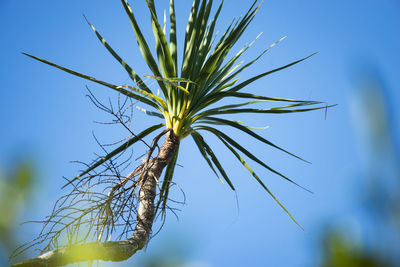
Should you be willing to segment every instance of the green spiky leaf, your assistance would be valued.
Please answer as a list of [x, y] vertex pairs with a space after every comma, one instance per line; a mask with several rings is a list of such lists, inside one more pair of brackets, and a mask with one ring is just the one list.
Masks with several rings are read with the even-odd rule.
[[163, 124], [159, 124], [149, 127], [140, 133], [136, 135], [103, 157], [92, 164], [85, 170], [66, 184], [63, 187], [67, 186], [96, 168], [120, 153], [127, 149], [134, 144], [151, 133], [165, 125]]

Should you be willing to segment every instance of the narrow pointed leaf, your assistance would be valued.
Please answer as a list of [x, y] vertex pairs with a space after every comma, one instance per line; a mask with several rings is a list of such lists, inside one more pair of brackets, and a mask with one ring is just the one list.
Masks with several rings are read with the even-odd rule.
[[[266, 49], [258, 56], [253, 60], [246, 64], [234, 73], [228, 77], [223, 81], [221, 82], [222, 86], [224, 84], [235, 77], [257, 61], [268, 51], [277, 44], [286, 38], [286, 37], [287, 36], [283, 37], [271, 45]], [[218, 90], [218, 88], [215, 89]]]
[[226, 92], [221, 92], [220, 94], [224, 95], [224, 97], [235, 97], [240, 98], [253, 99], [268, 100], [272, 102], [280, 102], [278, 101], [285, 102], [295, 102], [299, 103], [318, 104], [322, 104], [322, 102], [317, 101], [303, 100], [299, 100], [283, 98], [270, 97], [257, 95], [254, 94], [241, 92], [228, 91]]
[[313, 193], [311, 191], [303, 187], [284, 175], [273, 169], [263, 162], [256, 157], [246, 149], [239, 144], [228, 136], [223, 133], [220, 131], [214, 128], [206, 126], [199, 126], [198, 129], [202, 129], [211, 132], [221, 140], [224, 140], [243, 153], [249, 158], [262, 166], [271, 172], [274, 173], [297, 186], [311, 193]]
[[[155, 28], [154, 34], [156, 41], [156, 45], [158, 57], [159, 64], [163, 72], [165, 78], [166, 77], [176, 77], [175, 69], [174, 65], [166, 38], [163, 30], [161, 26], [158, 21], [155, 13], [149, 5], [149, 8], [151, 15], [153, 25]], [[155, 76], [159, 76], [161, 75], [157, 75]]]
[[260, 113], [280, 114], [291, 113], [304, 112], [322, 109], [330, 108], [335, 106], [337, 105], [328, 105], [330, 106], [325, 106], [313, 108], [301, 109], [286, 110], [276, 109], [249, 109], [251, 108], [243, 109], [227, 109], [221, 110], [215, 109], [211, 111], [206, 111], [198, 116], [199, 117], [207, 116], [212, 115], [231, 114], [246, 113], [255, 113], [253, 114]]
[[[193, 29], [197, 15], [198, 8], [200, 1], [198, 0], [194, 0], [192, 6], [191, 10], [187, 24], [185, 35], [184, 50], [183, 49], [184, 55], [184, 59], [187, 57], [187, 53], [186, 52], [188, 48], [188, 43], [191, 37]], [[182, 64], [182, 66], [183, 68], [184, 64]], [[184, 63], [185, 60], [183, 60]]]
[[[161, 74], [158, 68], [157, 64], [152, 55], [149, 48], [147, 43], [139, 27], [135, 18], [132, 10], [130, 6], [126, 1], [127, 0], [121, 0], [121, 2], [129, 18], [135, 34], [138, 45], [142, 55], [150, 69], [156, 77], [157, 76], [161, 76]], [[160, 87], [166, 97], [167, 93], [165, 86], [160, 81], [159, 83]]]
[[85, 15], [84, 17], [86, 21], [95, 33], [98, 38], [101, 42], [112, 55], [124, 68], [133, 81], [142, 89], [148, 92], [152, 92], [151, 91], [142, 80], [138, 74], [117, 54], [106, 41], [95, 28], [87, 19]]
[[257, 80], [270, 74], [274, 73], [292, 66], [301, 62], [318, 53], [314, 53], [310, 55], [299, 60], [293, 62], [281, 67], [274, 69], [258, 75], [245, 81], [231, 89], [230, 91], [238, 91], [251, 83]]
[[209, 94], [202, 99], [202, 105], [197, 106], [197, 111], [206, 106], [208, 106], [219, 101], [224, 98], [228, 97], [232, 97], [248, 99], [254, 99], [265, 100], [266, 102], [270, 101], [271, 102], [289, 102], [302, 103], [306, 105], [309, 105], [322, 104], [322, 102], [314, 101], [310, 101], [298, 100], [281, 98], [262, 96], [251, 94], [252, 93], [235, 92], [228, 90], [227, 91], [217, 92], [213, 92]]
[[147, 91], [143, 90], [130, 86], [119, 86], [125, 88], [126, 88], [138, 93], [147, 97], [155, 101], [165, 110], [167, 109], [167, 105], [166, 104], [162, 98], [157, 96], [152, 93], [148, 93]]
[[147, 110], [143, 108], [137, 106], [136, 108], [141, 111], [145, 113], [147, 115], [157, 117], [163, 119], [165, 119], [163, 115], [161, 113]]
[[166, 15], [166, 10], [164, 10], [164, 21], [163, 32], [166, 37], [166, 26], [167, 22]]
[[71, 74], [85, 79], [105, 86], [115, 90], [129, 97], [131, 97], [151, 106], [157, 109], [160, 109], [160, 107], [157, 103], [152, 101], [152, 100], [135, 94], [131, 92], [124, 89], [120, 86], [115, 85], [102, 81], [96, 79], [87, 75], [82, 74], [67, 68], [58, 65], [49, 61], [30, 55], [26, 53], [22, 53], [25, 55], [39, 61], [59, 69]]
[[255, 1], [241, 21], [238, 24], [222, 43], [220, 43], [212, 54], [207, 60], [202, 68], [198, 78], [195, 80], [200, 84], [210, 76], [218, 67], [223, 61], [225, 57], [229, 50], [233, 45], [239, 38], [248, 25], [253, 19], [258, 8], [252, 9], [257, 1]]
[[285, 207], [281, 203], [269, 189], [261, 180], [257, 175], [245, 161], [234, 149], [233, 147], [223, 140], [221, 140], [227, 147], [235, 156], [242, 164], [252, 175], [257, 181], [268, 193], [276, 202], [297, 225], [304, 231], [304, 228], [299, 224]]
[[199, 142], [198, 146], [201, 153], [202, 149], [201, 150], [199, 146], [200, 145], [204, 150], [211, 158], [211, 159], [225, 180], [231, 188], [232, 190], [236, 190], [235, 189], [233, 185], [227, 175], [225, 171], [217, 158], [209, 145], [205, 142], [203, 138], [200, 134], [196, 132], [192, 132], [192, 136], [194, 136], [196, 144]]
[[[259, 100], [242, 103], [222, 106], [207, 110], [203, 113], [209, 113], [216, 112], [220, 113], [220, 111], [237, 109], [239, 107], [243, 107], [243, 106], [266, 102], [277, 102], [271, 98], [265, 97], [266, 100]], [[302, 106], [308, 106], [312, 105], [321, 104], [322, 102], [307, 101], [304, 101], [300, 102], [295, 102], [295, 104], [285, 105], [287, 106], [274, 107], [267, 109], [260, 109], [263, 110], [272, 110], [270, 111], [277, 110], [288, 110], [286, 109]], [[206, 103], [208, 104], [207, 105], [214, 103], [214, 101], [210, 101]], [[263, 113], [265, 112], [260, 112]]]
[[275, 148], [284, 152], [292, 156], [305, 162], [310, 163], [310, 162], [286, 150], [276, 145], [257, 134], [252, 131], [245, 126], [239, 124], [239, 123], [232, 121], [219, 118], [211, 117], [206, 117], [203, 119], [215, 121], [238, 129], [246, 133], [264, 143]]
[[63, 188], [72, 183], [76, 180], [80, 178], [89, 172], [93, 170], [102, 164], [115, 156], [128, 148], [132, 145], [156, 130], [160, 128], [166, 124], [158, 124], [150, 127], [141, 132], [130, 139], [123, 144], [94, 163], [88, 168], [76, 177], [63, 186]]
[[192, 79], [192, 71], [195, 66], [196, 60], [196, 56], [198, 49], [199, 43], [199, 37], [201, 33], [201, 26], [206, 6], [206, 0], [203, 0], [201, 4], [200, 8], [193, 21], [193, 25], [190, 25], [191, 31], [190, 37], [185, 48], [184, 57], [182, 65], [182, 70], [181, 77], [185, 78]]
[[209, 166], [217, 177], [222, 183], [222, 181], [215, 169], [205, 149], [203, 143], [202, 145], [202, 141], [200, 138], [198, 133], [194, 132], [193, 131], [191, 135], [201, 154], [208, 164]]
[[173, 62], [175, 70], [175, 73], [178, 74], [177, 55], [177, 47], [176, 28], [176, 22], [175, 9], [174, 0], [170, 0], [170, 47], [171, 55]]
[[156, 205], [156, 214], [160, 204], [162, 203], [162, 212], [163, 216], [165, 214], [166, 204], [168, 200], [169, 191], [175, 168], [177, 161], [179, 149], [179, 145], [175, 151], [171, 160], [168, 164], [166, 170], [163, 182], [160, 190], [160, 194], [158, 202]]
[[190, 94], [188, 90], [182, 86], [175, 82], [176, 81], [181, 82], [192, 83], [194, 83], [186, 79], [172, 78], [167, 78], [152, 76], [147, 75], [145, 77], [154, 79], [160, 81], [162, 81], [177, 88], [181, 90], [186, 94]]
[[204, 11], [203, 13], [200, 9], [201, 14], [198, 19], [199, 24], [198, 35], [196, 38], [195, 42], [196, 49], [194, 54], [195, 60], [193, 65], [192, 74], [193, 79], [195, 79], [201, 68], [208, 52], [207, 40], [205, 36], [207, 32], [207, 26], [208, 20], [212, 6], [213, 1], [209, 0], [208, 2], [204, 0], [205, 6]]

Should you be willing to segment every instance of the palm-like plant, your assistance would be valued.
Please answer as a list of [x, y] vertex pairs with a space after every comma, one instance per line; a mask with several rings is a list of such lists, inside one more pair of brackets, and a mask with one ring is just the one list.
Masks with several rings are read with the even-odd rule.
[[[271, 172], [293, 183], [289, 178], [269, 166], [237, 142], [220, 130], [218, 126], [230, 126], [268, 145], [301, 159], [267, 140], [242, 123], [221, 115], [244, 113], [254, 114], [258, 113], [277, 114], [310, 111], [327, 107], [320, 102], [295, 100], [270, 97], [242, 91], [251, 83], [268, 75], [294, 65], [310, 57], [311, 55], [281, 67], [265, 72], [239, 83], [238, 75], [250, 66], [280, 40], [266, 49], [256, 58], [246, 64], [238, 63], [239, 58], [247, 51], [251, 44], [244, 47], [233, 56], [228, 57], [230, 51], [257, 13], [259, 6], [255, 0], [245, 15], [240, 19], [230, 25], [219, 39], [214, 38], [214, 29], [222, 7], [221, 2], [213, 18], [210, 16], [213, 0], [194, 0], [187, 25], [180, 70], [178, 66], [178, 47], [176, 33], [176, 22], [174, 0], [170, 0], [170, 20], [169, 39], [166, 35], [166, 21], [162, 26], [157, 17], [154, 0], [147, 0], [156, 47], [156, 55], [152, 54], [130, 6], [125, 0], [120, 0], [132, 25], [140, 51], [153, 75], [148, 77], [156, 81], [163, 96], [156, 95], [136, 72], [117, 54], [92, 25], [88, 23], [104, 46], [123, 67], [133, 81], [133, 85], [116, 85], [96, 79], [31, 55], [25, 55], [79, 77], [101, 84], [148, 106], [150, 110], [142, 109], [147, 115], [162, 118], [162, 123], [150, 126], [90, 166], [82, 173], [68, 183], [78, 187], [83, 176], [100, 166], [143, 138], [158, 130], [164, 128], [154, 139], [147, 158], [136, 170], [112, 188], [107, 198], [111, 201], [116, 191], [125, 185], [127, 181], [136, 176], [135, 183], [140, 186], [136, 226], [131, 237], [124, 241], [106, 242], [98, 242], [70, 247], [50, 252], [28, 262], [47, 262], [61, 264], [76, 261], [99, 259], [108, 260], [124, 260], [147, 244], [156, 212], [159, 207], [164, 213], [167, 203], [169, 190], [177, 161], [180, 142], [188, 136], [192, 137], [201, 154], [217, 177], [222, 177], [233, 190], [235, 189], [223, 167], [211, 148], [202, 136], [202, 132], [208, 132], [216, 136], [284, 210], [294, 220], [293, 218], [246, 162], [242, 155], [259, 164]], [[163, 135], [167, 136], [156, 157], [150, 158], [156, 143]], [[165, 176], [159, 190], [158, 202], [155, 202], [158, 181], [166, 166]], [[287, 104], [264, 108], [253, 108], [253, 104], [282, 103]], [[220, 103], [226, 99], [242, 99], [247, 102], [225, 105]]]

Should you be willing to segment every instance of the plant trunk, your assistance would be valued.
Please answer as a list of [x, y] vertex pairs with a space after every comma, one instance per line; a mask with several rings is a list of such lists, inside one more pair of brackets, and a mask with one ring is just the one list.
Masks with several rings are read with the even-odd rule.
[[32, 259], [13, 265], [18, 267], [27, 266], [59, 266], [84, 261], [98, 260], [109, 261], [123, 261], [129, 258], [139, 250], [146, 246], [150, 237], [155, 214], [154, 200], [156, 195], [157, 183], [164, 169], [172, 158], [174, 153], [178, 146], [179, 140], [172, 131], [169, 131], [164, 142], [159, 151], [158, 156], [149, 162], [148, 171], [144, 174], [139, 193], [139, 200], [136, 226], [132, 236], [126, 240], [105, 242], [94, 242], [83, 244], [69, 246], [51, 251]]

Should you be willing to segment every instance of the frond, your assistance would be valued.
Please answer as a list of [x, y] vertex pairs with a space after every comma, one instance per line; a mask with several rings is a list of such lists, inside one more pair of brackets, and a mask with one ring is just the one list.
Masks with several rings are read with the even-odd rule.
[[[169, 9], [170, 28], [166, 29], [167, 17], [164, 13], [164, 21], [160, 22], [157, 17], [156, 8], [153, 0], [146, 0], [149, 12], [155, 44], [155, 53], [152, 52], [135, 17], [134, 12], [127, 0], [120, 1], [129, 19], [141, 54], [152, 74], [144, 77], [156, 80], [162, 95], [154, 94], [137, 73], [125, 62], [86, 18], [87, 22], [105, 48], [121, 65], [135, 84], [131, 85], [117, 85], [99, 80], [29, 54], [24, 54], [32, 58], [76, 76], [105, 86], [150, 106], [153, 110], [138, 107], [139, 110], [150, 116], [164, 119], [165, 123], [151, 126], [90, 166], [80, 175], [71, 180], [68, 185], [94, 169], [152, 132], [164, 126], [172, 131], [181, 140], [191, 135], [202, 156], [215, 175], [226, 182], [233, 190], [235, 189], [227, 174], [212, 149], [198, 131], [207, 131], [216, 136], [287, 213], [294, 220], [290, 214], [263, 183], [239, 154], [240, 152], [269, 171], [294, 184], [299, 185], [284, 175], [272, 168], [238, 143], [218, 129], [210, 126], [225, 126], [233, 128], [257, 140], [303, 161], [307, 161], [275, 144], [238, 122], [228, 117], [233, 114], [281, 114], [305, 112], [330, 108], [334, 106], [317, 101], [308, 101], [262, 95], [260, 88], [257, 93], [243, 91], [255, 81], [298, 64], [316, 54], [314, 53], [277, 68], [266, 71], [239, 83], [240, 74], [253, 65], [273, 47], [286, 37], [280, 39], [266, 48], [255, 58], [247, 62], [238, 62], [255, 41], [245, 46], [232, 56], [230, 52], [255, 17], [260, 5], [258, 0], [253, 1], [244, 16], [232, 22], [218, 39], [215, 35], [215, 28], [223, 6], [222, 0], [213, 15], [213, 0], [194, 0], [186, 27], [185, 36], [181, 55], [178, 54], [175, 5], [174, 0], [170, 0]], [[157, 207], [161, 206], [164, 213], [178, 153], [176, 153], [167, 168]], [[231, 99], [248, 101], [239, 103], [220, 104], [225, 100]]]

